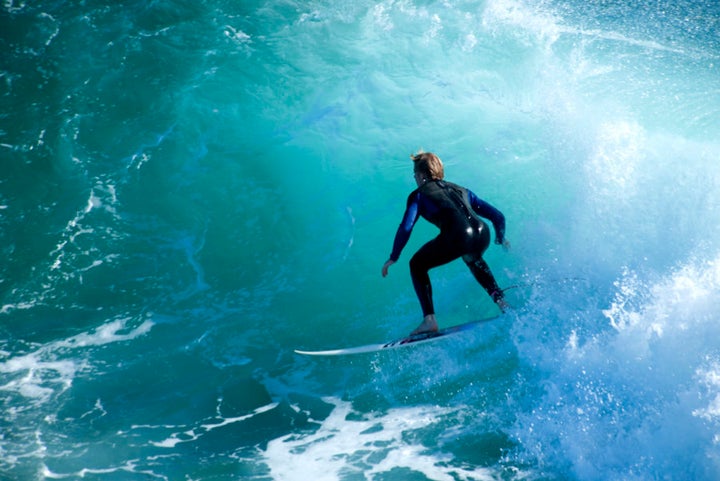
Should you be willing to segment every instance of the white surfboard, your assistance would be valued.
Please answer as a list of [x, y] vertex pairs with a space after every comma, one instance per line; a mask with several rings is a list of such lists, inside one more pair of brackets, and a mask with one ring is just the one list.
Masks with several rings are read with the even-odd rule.
[[335, 356], [373, 352], [415, 345], [440, 339], [452, 335], [473, 329], [481, 324], [497, 319], [500, 315], [450, 327], [434, 332], [423, 333], [409, 336], [384, 343], [376, 344], [371, 344], [354, 347], [329, 350], [314, 351], [294, 350], [296, 354], [315, 356]]

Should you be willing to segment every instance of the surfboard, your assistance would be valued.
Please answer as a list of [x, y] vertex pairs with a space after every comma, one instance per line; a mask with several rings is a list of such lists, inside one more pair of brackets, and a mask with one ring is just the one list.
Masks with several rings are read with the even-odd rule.
[[316, 356], [336, 356], [374, 352], [404, 347], [413, 346], [424, 343], [437, 340], [473, 329], [484, 323], [494, 320], [501, 316], [495, 316], [449, 327], [435, 332], [422, 333], [401, 338], [384, 343], [363, 345], [354, 347], [317, 351], [295, 350], [294, 352], [301, 355]]

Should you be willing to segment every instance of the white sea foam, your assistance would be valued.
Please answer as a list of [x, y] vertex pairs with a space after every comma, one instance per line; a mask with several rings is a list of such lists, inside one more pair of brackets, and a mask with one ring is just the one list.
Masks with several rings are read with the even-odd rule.
[[451, 455], [443, 453], [437, 446], [425, 446], [413, 436], [421, 430], [442, 423], [445, 418], [461, 409], [435, 406], [422, 406], [394, 408], [384, 413], [354, 413], [351, 403], [327, 397], [325, 401], [336, 406], [327, 418], [318, 422], [319, 426], [314, 432], [305, 434], [296, 432], [270, 441], [262, 454], [274, 480], [281, 481], [307, 480], [332, 481], [343, 479], [354, 474], [364, 479], [383, 479], [390, 471], [413, 473], [438, 481], [472, 480], [483, 481], [499, 479], [499, 475], [490, 468], [458, 466], [454, 464]]
[[[109, 182], [98, 181], [90, 191], [85, 206], [77, 212], [75, 216], [69, 220], [55, 248], [50, 254], [54, 259], [50, 271], [61, 271], [63, 277], [70, 278], [82, 276], [82, 272], [89, 270], [106, 262], [110, 262], [117, 257], [116, 253], [103, 252], [95, 242], [83, 242], [84, 238], [93, 236], [102, 237], [106, 242], [120, 235], [114, 232], [113, 224], [119, 220], [119, 216], [116, 210], [117, 194], [115, 186]], [[111, 222], [108, 227], [102, 228], [93, 227], [98, 224], [103, 225], [102, 221], [98, 223], [96, 216], [106, 216], [110, 216]], [[86, 257], [96, 257], [87, 265], [75, 265], [80, 262], [86, 263]]]
[[[194, 441], [211, 431], [228, 425], [248, 420], [257, 415], [271, 410], [277, 407], [277, 403], [271, 403], [255, 409], [249, 414], [234, 417], [213, 419], [212, 422], [206, 422], [197, 427], [188, 429], [183, 428], [184, 430], [180, 432], [174, 433], [165, 439], [160, 441], [151, 441], [150, 444], [162, 448], [174, 448], [178, 443], [190, 442]], [[172, 429], [177, 428], [172, 426], [133, 426], [133, 429], [147, 428], [148, 429]]]
[[154, 324], [151, 320], [147, 319], [136, 327], [128, 329], [129, 317], [108, 322], [89, 332], [84, 332], [68, 338], [41, 345], [33, 351], [26, 354], [13, 356], [12, 353], [0, 363], [0, 372], [11, 379], [0, 387], [0, 391], [14, 392], [26, 398], [41, 402], [45, 402], [52, 396], [69, 388], [78, 371], [88, 368], [85, 357], [77, 352], [78, 349], [131, 340], [148, 333]]
[[13, 304], [9, 304], [3, 305], [0, 309], [0, 314], [5, 314], [9, 313], [14, 310], [24, 310], [34, 308], [37, 302], [31, 301], [27, 302], [20, 302]]
[[[720, 261], [719, 257], [711, 261], [691, 262], [654, 283], [643, 282], [635, 272], [627, 270], [617, 284], [616, 296], [604, 313], [609, 330], [580, 331], [572, 328], [572, 322], [553, 326], [559, 342], [566, 331], [565, 345], [550, 343], [521, 346], [520, 351], [526, 361], [539, 367], [543, 373], [538, 381], [543, 392], [531, 409], [519, 415], [516, 438], [541, 464], [562, 467], [583, 480], [627, 480], [628, 469], [634, 470], [640, 479], [659, 479], [666, 473], [683, 473], [683, 466], [693, 466], [688, 475], [672, 479], [715, 480], [720, 472], [718, 445], [720, 437], [720, 346], [715, 340], [720, 338]], [[516, 330], [528, 337], [534, 328], [526, 324]]]
[[55, 347], [69, 347], [74, 348], [92, 346], [97, 346], [117, 342], [131, 340], [148, 333], [154, 324], [152, 320], [147, 319], [138, 326], [129, 330], [125, 333], [120, 332], [126, 330], [129, 318], [123, 318], [111, 321], [100, 326], [93, 331], [82, 333], [62, 341], [56, 342]]
[[137, 459], [129, 460], [118, 466], [105, 468], [82, 468], [76, 472], [66, 473], [60, 473], [54, 472], [45, 465], [42, 468], [42, 477], [49, 479], [83, 479], [87, 477], [93, 478], [96, 475], [110, 475], [120, 473], [126, 473], [121, 475], [121, 478], [125, 476], [139, 475], [145, 478], [150, 479], [169, 480], [167, 476], [160, 474], [148, 469], [142, 469], [138, 467], [145, 464], [145, 460]]
[[60, 390], [65, 390], [70, 386], [78, 367], [76, 361], [66, 360], [46, 360], [46, 349], [42, 348], [35, 352], [21, 356], [11, 357], [0, 364], [0, 373], [7, 374], [15, 374], [14, 378], [0, 387], [0, 391], [10, 391], [19, 393], [23, 397], [41, 400], [47, 400], [60, 385]]

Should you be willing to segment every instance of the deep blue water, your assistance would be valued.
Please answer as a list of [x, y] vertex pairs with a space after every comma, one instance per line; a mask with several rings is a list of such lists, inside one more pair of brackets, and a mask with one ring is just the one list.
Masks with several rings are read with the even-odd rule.
[[[0, 9], [0, 246], [4, 260], [0, 265], [0, 479], [173, 480], [445, 480], [714, 481], [720, 478], [720, 115], [720, 7], [713, 2], [681, 1], [275, 1], [27, 2], [6, 0]], [[327, 349], [388, 340], [413, 330], [422, 317], [410, 283], [406, 260], [436, 231], [419, 222], [403, 255], [386, 280], [379, 276], [414, 180], [409, 155], [422, 147], [443, 157], [448, 179], [465, 185], [506, 214], [511, 251], [492, 246], [485, 257], [498, 278], [515, 310], [463, 336], [393, 352], [324, 359], [297, 356], [293, 349]], [[459, 261], [431, 272], [439, 323], [446, 326], [497, 315], [497, 309]]]

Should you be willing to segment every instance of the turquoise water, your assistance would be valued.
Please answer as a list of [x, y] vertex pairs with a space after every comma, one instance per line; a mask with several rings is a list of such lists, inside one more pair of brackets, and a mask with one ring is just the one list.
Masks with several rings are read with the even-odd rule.
[[[5, 261], [0, 266], [0, 479], [177, 480], [604, 480], [718, 480], [720, 476], [720, 40], [719, 9], [713, 2], [659, 1], [636, 6], [617, 2], [488, 0], [472, 1], [293, 2], [289, 1], [8, 2], [0, 11], [0, 242]], [[324, 359], [296, 356], [293, 349], [327, 349], [393, 339], [416, 327], [421, 317], [406, 267], [411, 253], [434, 234], [433, 227], [419, 222], [404, 254], [385, 280], [380, 273], [413, 183], [409, 154], [421, 148], [439, 153], [449, 179], [466, 185], [506, 213], [511, 251], [492, 246], [485, 257], [499, 280], [515, 309], [495, 322], [446, 341], [384, 353]], [[439, 322], [443, 327], [498, 314], [497, 310], [459, 262], [432, 271]]]

